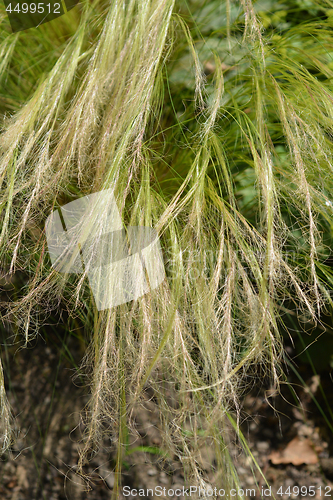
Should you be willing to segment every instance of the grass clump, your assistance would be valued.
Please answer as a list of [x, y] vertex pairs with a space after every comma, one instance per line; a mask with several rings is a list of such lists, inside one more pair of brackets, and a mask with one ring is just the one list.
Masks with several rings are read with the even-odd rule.
[[[204, 480], [196, 458], [201, 443], [210, 436], [215, 444], [219, 474], [216, 481], [228, 490], [238, 481], [227, 447], [231, 427], [237, 428], [237, 413], [247, 374], [262, 368], [278, 389], [282, 354], [280, 309], [287, 302], [316, 322], [328, 296], [330, 270], [322, 267], [331, 243], [332, 187], [332, 127], [333, 105], [331, 57], [333, 46], [332, 18], [324, 1], [316, 2], [319, 15], [304, 22], [282, 23], [250, 2], [153, 0], [118, 2], [82, 2], [65, 17], [29, 31], [11, 35], [3, 14], [0, 51], [4, 56], [0, 65], [2, 126], [0, 153], [1, 267], [8, 274], [24, 269], [27, 280], [15, 299], [2, 304], [3, 317], [24, 333], [27, 342], [38, 330], [39, 325], [56, 307], [66, 308], [71, 316], [83, 317], [92, 340], [83, 363], [90, 374], [91, 399], [86, 411], [85, 446], [79, 460], [80, 471], [91, 449], [97, 449], [102, 433], [109, 433], [118, 441], [117, 472], [120, 478], [127, 426], [131, 426], [132, 409], [143, 400], [144, 390], [153, 389], [161, 417], [165, 447], [181, 458], [189, 483], [201, 485]], [[154, 226], [160, 234], [167, 276], [159, 288], [133, 302], [97, 312], [85, 274], [61, 274], [52, 269], [47, 251], [44, 226], [47, 216], [58, 207], [79, 197], [113, 187], [124, 224]], [[1, 380], [3, 450], [9, 445], [10, 414]], [[177, 404], [170, 404], [164, 382], [172, 384], [177, 395]], [[101, 233], [108, 220], [101, 214]], [[119, 480], [113, 492], [118, 495]]]

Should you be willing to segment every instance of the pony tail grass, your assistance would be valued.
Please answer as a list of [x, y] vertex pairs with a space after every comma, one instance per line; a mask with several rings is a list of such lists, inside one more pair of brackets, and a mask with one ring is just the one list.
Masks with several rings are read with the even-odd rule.
[[[84, 412], [84, 444], [79, 457], [79, 473], [92, 451], [97, 451], [104, 435], [111, 436], [116, 444], [116, 479], [114, 498], [118, 496], [128, 427], [135, 431], [135, 411], [139, 405], [147, 406], [147, 394], [152, 394], [160, 419], [164, 446], [181, 460], [189, 482], [202, 487], [206, 480], [199, 466], [201, 444], [211, 440], [221, 473], [216, 480], [227, 490], [239, 484], [228, 446], [234, 430], [246, 453], [250, 453], [239, 428], [241, 394], [245, 391], [248, 374], [260, 368], [277, 389], [281, 375], [282, 344], [280, 336], [280, 307], [289, 300], [316, 322], [324, 302], [325, 287], [318, 274], [318, 261], [325, 257], [321, 236], [331, 217], [326, 208], [332, 191], [332, 145], [327, 135], [332, 126], [333, 97], [330, 85], [313, 77], [306, 67], [308, 59], [321, 73], [327, 69], [327, 46], [333, 42], [329, 29], [320, 43], [311, 35], [319, 26], [309, 24], [307, 32], [295, 28], [276, 41], [265, 36], [259, 16], [250, 0], [241, 1], [243, 13], [235, 17], [232, 2], [226, 2], [226, 39], [214, 45], [202, 35], [196, 20], [184, 16], [185, 2], [173, 0], [129, 0], [125, 2], [86, 2], [74, 16], [76, 31], [56, 39], [51, 68], [45, 73], [41, 62], [37, 79], [26, 84], [22, 106], [3, 121], [0, 151], [0, 174], [1, 260], [7, 270], [25, 269], [29, 280], [19, 300], [6, 303], [6, 318], [20, 326], [28, 342], [46, 316], [60, 306], [81, 319], [91, 333], [91, 343], [82, 363], [90, 378], [91, 398]], [[81, 274], [59, 273], [51, 267], [46, 245], [45, 220], [56, 208], [78, 198], [112, 188], [123, 222], [132, 226], [152, 226], [159, 232], [167, 277], [158, 288], [132, 302], [99, 312], [90, 291], [86, 268]], [[3, 38], [0, 53], [8, 50], [0, 69], [11, 66], [26, 35], [38, 46], [39, 33]], [[96, 244], [109, 227], [106, 213], [86, 223]], [[0, 378], [4, 448], [9, 444], [10, 416]], [[208, 60], [213, 70], [212, 79], [203, 72]], [[299, 43], [305, 44], [306, 54], [299, 51]], [[300, 85], [300, 96], [294, 96], [296, 85]], [[86, 321], [83, 311], [89, 311], [91, 319]], [[285, 55], [288, 50], [295, 54], [295, 59]], [[44, 29], [45, 45], [49, 43]]]
[[3, 368], [0, 360], [0, 457], [10, 448], [14, 441], [14, 421], [9, 402], [6, 395], [4, 379]]

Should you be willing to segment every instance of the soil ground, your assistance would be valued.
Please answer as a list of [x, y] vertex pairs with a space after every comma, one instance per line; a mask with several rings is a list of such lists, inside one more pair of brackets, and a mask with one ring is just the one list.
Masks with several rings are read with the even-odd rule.
[[[60, 350], [52, 347], [52, 334], [47, 343], [39, 337], [25, 349], [5, 348], [4, 364], [8, 394], [20, 433], [18, 439], [10, 453], [0, 463], [0, 500], [102, 500], [111, 498], [114, 482], [114, 449], [112, 443], [104, 442], [102, 447], [85, 469], [89, 479], [86, 483], [76, 472], [79, 448], [80, 422], [80, 412], [87, 401], [87, 390], [73, 382], [73, 362], [80, 362], [76, 339], [71, 340], [68, 345], [74, 359], [68, 359], [66, 349]], [[333, 406], [332, 382], [329, 371], [311, 376], [308, 366], [298, 366], [300, 372], [315, 396], [324, 413], [323, 415], [310, 396], [309, 391], [303, 389], [291, 371], [288, 376], [294, 391], [287, 385], [282, 386], [281, 395], [267, 400], [263, 387], [256, 386], [243, 399], [243, 418], [242, 429], [255, 459], [263, 471], [271, 488], [272, 495], [266, 490], [266, 497], [285, 499], [290, 498], [328, 498], [333, 495], [333, 439], [325, 417], [330, 418], [317, 382], [321, 381], [329, 405]], [[182, 465], [177, 459], [162, 461], [159, 455], [138, 451], [128, 455], [124, 464], [123, 485], [138, 490], [159, 486], [174, 490], [185, 487]], [[231, 449], [237, 468], [245, 498], [261, 498], [259, 491], [266, 486], [258, 471], [252, 473], [249, 458], [242, 453], [239, 446], [233, 444]], [[138, 410], [135, 417], [139, 434], [133, 446], [149, 446], [157, 448], [161, 443], [158, 428], [158, 415], [147, 399], [147, 408]], [[212, 484], [217, 473], [215, 455], [208, 443], [202, 450], [201, 458], [203, 470]], [[120, 494], [120, 498], [135, 499], [134, 494], [126, 496]], [[164, 498], [154, 495], [140, 498]], [[174, 495], [166, 498], [184, 498]], [[301, 406], [296, 405], [297, 397]]]

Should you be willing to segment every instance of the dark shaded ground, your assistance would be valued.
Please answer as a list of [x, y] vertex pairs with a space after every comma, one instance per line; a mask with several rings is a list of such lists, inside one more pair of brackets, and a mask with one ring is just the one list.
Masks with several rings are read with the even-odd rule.
[[[72, 382], [73, 363], [79, 363], [81, 355], [79, 350], [80, 344], [74, 337], [59, 345], [59, 336], [66, 334], [53, 326], [46, 343], [41, 337], [26, 349], [5, 348], [4, 365], [7, 374], [8, 395], [20, 428], [20, 436], [11, 453], [0, 463], [0, 500], [63, 500], [102, 500], [111, 498], [114, 481], [115, 452], [111, 442], [104, 442], [101, 451], [95, 456], [85, 471], [91, 478], [87, 484], [75, 473], [79, 449], [80, 425], [79, 413], [87, 401], [86, 390]], [[264, 389], [256, 387], [244, 398], [242, 428], [254, 457], [263, 471], [274, 493], [281, 487], [285, 495], [279, 495], [275, 498], [328, 498], [332, 496], [333, 462], [333, 447], [332, 434], [327, 423], [308, 393], [300, 385], [291, 371], [288, 380], [292, 383], [304, 411], [296, 406], [297, 399], [287, 385], [282, 386], [282, 395], [269, 400], [275, 410], [266, 402]], [[175, 489], [184, 487], [184, 477], [178, 460], [161, 461], [161, 456], [138, 451], [126, 456], [123, 484], [136, 488], [153, 488], [157, 485]], [[146, 409], [137, 410], [136, 419], [139, 435], [132, 446], [150, 446], [158, 448], [161, 442], [158, 430], [158, 415], [147, 399]], [[327, 418], [331, 421], [328, 408], [333, 406], [332, 382], [328, 370], [312, 378], [308, 365], [300, 365], [298, 369], [312, 391]], [[252, 475], [249, 458], [235, 444], [230, 451], [235, 458], [242, 488], [247, 489], [255, 488], [255, 476], [261, 489], [265, 484], [257, 471]], [[272, 451], [283, 452], [296, 436], [299, 442], [307, 441], [306, 449], [291, 446], [292, 457], [290, 463], [273, 464], [269, 457]], [[213, 485], [214, 483], [215, 457], [211, 447], [202, 448], [201, 465]], [[314, 463], [294, 465], [297, 460], [309, 460]], [[293, 487], [297, 494], [297, 485], [305, 494], [293, 495]], [[325, 397], [321, 394], [318, 384], [320, 379]], [[261, 497], [256, 490], [256, 499]], [[183, 498], [181, 495], [168, 498]], [[125, 498], [137, 498], [130, 495]]]

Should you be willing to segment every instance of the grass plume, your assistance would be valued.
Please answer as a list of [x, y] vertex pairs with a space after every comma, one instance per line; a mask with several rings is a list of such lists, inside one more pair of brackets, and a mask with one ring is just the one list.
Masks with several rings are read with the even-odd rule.
[[[117, 471], [120, 477], [125, 426], [130, 425], [133, 406], [144, 402], [144, 392], [152, 387], [160, 412], [165, 446], [179, 456], [189, 477], [198, 484], [203, 480], [197, 459], [200, 442], [211, 436], [215, 445], [224, 489], [238, 483], [227, 446], [232, 413], [238, 409], [247, 373], [259, 364], [279, 387], [281, 352], [279, 307], [288, 299], [316, 322], [325, 299], [325, 284], [317, 266], [328, 254], [332, 206], [332, 136], [333, 96], [330, 55], [333, 44], [331, 16], [284, 29], [281, 34], [265, 29], [252, 1], [213, 2], [219, 15], [209, 15], [209, 5], [205, 1], [148, 0], [83, 2], [64, 17], [29, 31], [11, 35], [3, 14], [0, 44], [0, 62], [2, 124], [0, 152], [0, 243], [1, 267], [9, 273], [24, 269], [28, 280], [18, 299], [2, 304], [3, 316], [20, 327], [27, 340], [37, 331], [39, 323], [59, 305], [75, 316], [90, 310], [91, 345], [84, 360], [91, 382], [91, 399], [85, 413], [86, 431], [85, 446], [79, 462], [81, 469], [90, 450], [96, 448], [103, 432], [111, 433], [118, 441]], [[155, 226], [161, 237], [167, 277], [159, 288], [131, 303], [98, 313], [85, 275], [60, 274], [52, 269], [47, 251], [44, 226], [47, 216], [56, 208], [83, 195], [112, 187], [125, 224]], [[9, 413], [2, 383], [1, 388], [3, 436], [10, 434]], [[164, 381], [172, 384], [178, 396], [176, 405], [169, 401]], [[94, 237], [100, 237], [108, 220], [102, 214]], [[27, 42], [33, 47], [33, 59], [24, 60]], [[326, 2], [317, 2], [325, 13]], [[198, 428], [204, 428], [204, 437], [199, 437]]]

